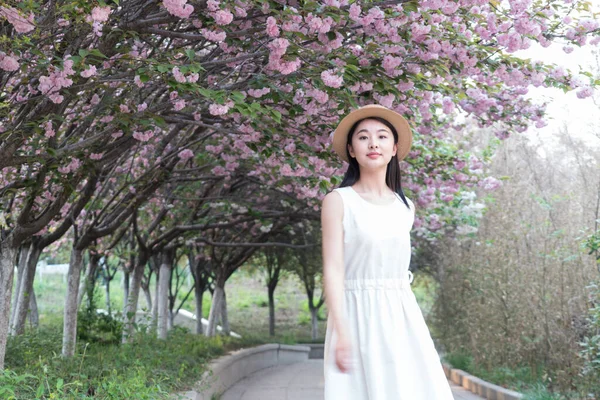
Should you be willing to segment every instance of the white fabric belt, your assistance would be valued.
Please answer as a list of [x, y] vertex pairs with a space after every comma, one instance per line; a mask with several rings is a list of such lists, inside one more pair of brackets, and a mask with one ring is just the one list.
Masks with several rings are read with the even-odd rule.
[[395, 289], [403, 289], [410, 288], [410, 285], [413, 279], [413, 274], [409, 270], [407, 279], [388, 278], [374, 279], [370, 279], [344, 280], [344, 290], [348, 291], [352, 290]]

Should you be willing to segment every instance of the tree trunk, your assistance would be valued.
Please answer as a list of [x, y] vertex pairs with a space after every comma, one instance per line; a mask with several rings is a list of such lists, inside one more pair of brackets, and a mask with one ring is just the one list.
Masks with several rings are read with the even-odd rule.
[[219, 316], [222, 310], [222, 305], [224, 293], [224, 282], [217, 281], [215, 284], [211, 307], [209, 315], [208, 324], [206, 331], [206, 336], [211, 337], [215, 335], [216, 331], [216, 327]]
[[158, 316], [158, 306], [159, 290], [160, 272], [159, 268], [155, 268], [156, 273], [155, 288], [155, 292], [153, 305], [152, 310], [152, 321], [154, 325], [157, 322]]
[[123, 333], [122, 342], [124, 343], [131, 342], [133, 333], [133, 329], [136, 318], [137, 309], [138, 307], [139, 293], [146, 263], [146, 259], [144, 258], [139, 260], [134, 267], [131, 279], [131, 284], [125, 308], [125, 323], [123, 327]]
[[175, 312], [171, 309], [169, 309], [168, 312], [168, 322], [167, 329], [168, 331], [172, 329], [174, 325]]
[[140, 284], [145, 296], [146, 303], [146, 310], [151, 311], [153, 307], [153, 303], [151, 294], [150, 289], [150, 284], [152, 273], [150, 270], [147, 280], [145, 278], [145, 274], [144, 276], [141, 280]]
[[268, 289], [268, 293], [269, 315], [269, 335], [274, 337], [275, 333], [275, 313], [274, 292], [275, 288], [271, 288], [269, 285]]
[[9, 323], [10, 328], [9, 329], [10, 334], [12, 335], [13, 328], [15, 321], [15, 315], [20, 289], [21, 291], [22, 279], [23, 275], [26, 267], [27, 255], [29, 251], [29, 245], [21, 245], [18, 251], [17, 281], [16, 284], [11, 307], [11, 311]]
[[129, 271], [125, 270], [123, 276], [123, 281], [124, 299], [128, 299], [129, 298], [130, 288], [130, 275]]
[[110, 284], [111, 280], [107, 279], [105, 285], [105, 306], [107, 311], [109, 315], [112, 315], [111, 305]]
[[144, 293], [145, 298], [147, 305], [147, 310], [152, 310], [153, 306], [153, 303], [151, 294], [150, 290], [149, 285], [142, 285], [142, 289]]
[[0, 370], [4, 370], [4, 362], [9, 325], [10, 309], [15, 263], [15, 258], [18, 247], [10, 246], [7, 242], [10, 237], [0, 242]]
[[[80, 308], [85, 295], [91, 293], [89, 290], [96, 282], [96, 278], [97, 268], [99, 260], [99, 256], [90, 254], [89, 261], [86, 269], [85, 276], [84, 280], [80, 284], [78, 296], [78, 308]], [[107, 307], [107, 309], [110, 314], [110, 307]], [[89, 303], [93, 299], [88, 299]]]
[[13, 323], [11, 330], [11, 335], [19, 335], [24, 334], [28, 310], [29, 312], [31, 294], [33, 290], [33, 283], [35, 276], [36, 268], [42, 249], [34, 243], [31, 243], [29, 249], [26, 253], [26, 260], [19, 290], [17, 296], [17, 301]]
[[311, 317], [312, 328], [311, 331], [311, 339], [316, 340], [318, 336], [318, 308], [313, 307], [310, 309]]
[[196, 316], [196, 334], [203, 335], [202, 315], [203, 317], [203, 299], [204, 289], [197, 278], [194, 283], [195, 296]]
[[72, 357], [75, 353], [77, 329], [77, 303], [80, 277], [83, 258], [83, 251], [73, 247], [71, 254], [67, 279], [68, 281], [67, 293], [64, 312], [63, 335], [63, 340], [62, 353], [63, 357]]
[[156, 299], [158, 316], [157, 323], [157, 335], [159, 339], [167, 339], [169, 312], [169, 306], [168, 301], [171, 270], [172, 257], [169, 251], [163, 252], [160, 266], [159, 279], [158, 283], [159, 289], [158, 297]]
[[225, 291], [223, 289], [223, 297], [221, 311], [222, 329], [222, 333], [227, 336], [229, 336], [231, 332], [230, 325], [228, 320], [227, 303], [227, 296]]
[[36, 297], [35, 292], [32, 288], [32, 291], [30, 297], [30, 301], [29, 310], [28, 312], [30, 324], [32, 328], [38, 328], [39, 326], [39, 314]]

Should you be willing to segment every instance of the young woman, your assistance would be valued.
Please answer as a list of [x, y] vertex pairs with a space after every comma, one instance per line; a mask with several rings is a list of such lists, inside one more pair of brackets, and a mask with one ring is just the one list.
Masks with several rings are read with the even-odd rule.
[[411, 253], [410, 234], [415, 210], [412, 201], [405, 197], [401, 189], [399, 163], [408, 153], [412, 142], [412, 133], [406, 120], [399, 114], [382, 106], [370, 105], [351, 112], [340, 123], [333, 135], [333, 148], [342, 159], [350, 163], [340, 187], [327, 194], [322, 203], [322, 245], [325, 288], [328, 311], [324, 366], [325, 380], [324, 400], [452, 400], [453, 397], [428, 329], [410, 286], [412, 275], [409, 269]]

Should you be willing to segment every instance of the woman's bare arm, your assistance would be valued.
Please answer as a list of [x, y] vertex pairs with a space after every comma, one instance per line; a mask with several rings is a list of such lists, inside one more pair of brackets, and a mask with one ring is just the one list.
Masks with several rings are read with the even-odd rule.
[[343, 237], [343, 202], [339, 193], [333, 191], [325, 196], [322, 203], [321, 216], [322, 242], [322, 255], [323, 265], [324, 287], [328, 311], [330, 315], [330, 322], [333, 322], [335, 328], [338, 336], [348, 337], [347, 323], [343, 314], [342, 304], [344, 281]]

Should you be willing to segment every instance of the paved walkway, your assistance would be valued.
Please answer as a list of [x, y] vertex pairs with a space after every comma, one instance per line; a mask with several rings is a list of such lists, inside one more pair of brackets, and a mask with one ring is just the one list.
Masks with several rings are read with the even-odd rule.
[[[259, 371], [243, 379], [223, 394], [220, 400], [322, 400], [324, 386], [322, 372], [323, 360], [316, 359], [300, 363], [283, 366], [276, 366]], [[450, 382], [455, 400], [482, 400], [482, 398]]]

